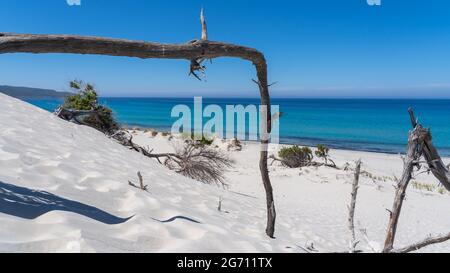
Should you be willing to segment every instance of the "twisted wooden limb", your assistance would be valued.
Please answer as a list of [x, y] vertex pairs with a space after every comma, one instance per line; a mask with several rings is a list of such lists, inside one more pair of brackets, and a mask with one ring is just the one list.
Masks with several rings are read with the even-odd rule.
[[436, 237], [430, 237], [418, 243], [402, 248], [392, 250], [391, 253], [408, 253], [419, 250], [423, 248], [431, 245], [434, 244], [442, 243], [447, 241], [450, 240], [450, 233], [449, 233], [445, 235], [434, 236]]

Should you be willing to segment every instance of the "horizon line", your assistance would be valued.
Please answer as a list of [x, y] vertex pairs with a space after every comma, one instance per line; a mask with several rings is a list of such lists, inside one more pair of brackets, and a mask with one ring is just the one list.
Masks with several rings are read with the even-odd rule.
[[[309, 97], [301, 96], [297, 97], [283, 96], [272, 96], [271, 99], [294, 99], [317, 100], [322, 99], [327, 100], [450, 100], [450, 96], [448, 97]], [[129, 96], [118, 96], [114, 95], [112, 96], [99, 96], [99, 98], [105, 98], [142, 99], [192, 99], [196, 97], [201, 97], [207, 99], [260, 99], [260, 96], [238, 97], [224, 97], [220, 96], [216, 97], [195, 95], [191, 96]]]

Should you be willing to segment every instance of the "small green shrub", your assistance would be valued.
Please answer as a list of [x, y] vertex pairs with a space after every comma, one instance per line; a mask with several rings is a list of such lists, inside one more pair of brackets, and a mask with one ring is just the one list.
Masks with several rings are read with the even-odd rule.
[[213, 144], [212, 143], [215, 141], [213, 139], [209, 139], [204, 136], [202, 136], [202, 139], [197, 141], [197, 144], [209, 146]]
[[278, 154], [281, 159], [282, 164], [288, 167], [293, 168], [302, 167], [307, 165], [311, 162], [313, 158], [313, 154], [311, 149], [307, 147], [300, 147], [296, 145], [289, 147], [285, 147], [280, 150]]
[[64, 108], [76, 110], [91, 110], [95, 109], [98, 104], [97, 99], [98, 96], [94, 88], [91, 84], [85, 84], [80, 81], [73, 81], [69, 83], [71, 89], [77, 92], [77, 94], [71, 95], [66, 98], [63, 105]]
[[195, 142], [195, 144], [199, 145], [203, 145], [208, 146], [212, 145], [214, 141], [213, 138], [210, 138], [204, 134], [197, 134], [192, 132], [192, 133], [187, 132], [183, 132], [182, 134], [182, 138], [186, 140]]
[[317, 157], [326, 159], [328, 157], [330, 149], [326, 146], [322, 144], [318, 144], [317, 147], [317, 151], [316, 149], [315, 154]]
[[436, 186], [431, 184], [423, 183], [417, 181], [413, 181], [412, 184], [413, 188], [420, 190], [429, 191], [429, 192], [433, 192], [435, 191], [437, 187]]
[[325, 164], [328, 165], [328, 161], [330, 161], [331, 162], [333, 166], [337, 166], [336, 165], [333, 160], [330, 159], [329, 153], [330, 149], [325, 145], [321, 144], [318, 144], [316, 148], [315, 155], [323, 160], [324, 160]]
[[86, 84], [81, 81], [75, 81], [70, 82], [70, 88], [78, 93], [68, 96], [63, 103], [62, 107], [66, 109], [80, 111], [94, 111], [98, 114], [96, 116], [92, 115], [87, 115], [81, 119], [84, 123], [96, 129], [105, 133], [113, 133], [119, 129], [119, 125], [114, 118], [113, 113], [111, 109], [98, 103], [98, 95], [94, 87], [90, 84]]

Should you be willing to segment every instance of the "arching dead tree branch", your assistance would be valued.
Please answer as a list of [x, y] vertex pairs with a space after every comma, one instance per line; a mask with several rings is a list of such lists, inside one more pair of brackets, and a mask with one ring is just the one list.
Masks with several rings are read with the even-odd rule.
[[[264, 55], [255, 49], [243, 46], [220, 42], [216, 42], [207, 40], [207, 35], [202, 35], [204, 39], [196, 40], [183, 44], [169, 44], [108, 38], [67, 35], [44, 35], [26, 34], [0, 33], [0, 54], [13, 53], [33, 53], [37, 54], [50, 53], [91, 54], [101, 55], [133, 57], [145, 59], [155, 58], [162, 59], [177, 59], [190, 61], [196, 60], [198, 64], [200, 60], [224, 57], [231, 57], [243, 59], [249, 61], [255, 66], [260, 90], [262, 113], [268, 123], [263, 125], [263, 132], [268, 132], [262, 136], [262, 146], [259, 163], [261, 174], [266, 193], [267, 209], [267, 225], [266, 232], [269, 237], [274, 237], [275, 223], [275, 210], [272, 187], [269, 176], [267, 165], [268, 136], [271, 130], [270, 100], [267, 75], [267, 65]], [[206, 21], [201, 33], [206, 34]]]

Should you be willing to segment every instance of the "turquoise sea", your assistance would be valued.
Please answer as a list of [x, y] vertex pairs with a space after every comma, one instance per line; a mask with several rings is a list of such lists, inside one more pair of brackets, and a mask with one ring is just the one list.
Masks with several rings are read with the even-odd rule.
[[[347, 99], [273, 99], [271, 103], [279, 105], [283, 115], [280, 121], [280, 138], [282, 143], [312, 145], [322, 143], [334, 148], [393, 153], [404, 153], [407, 140], [408, 132], [411, 128], [407, 109], [412, 105], [421, 123], [425, 126], [431, 128], [435, 144], [443, 156], [450, 156], [450, 100], [437, 100]], [[171, 118], [172, 107], [179, 104], [193, 105], [193, 98], [102, 98], [101, 102], [112, 108], [118, 120], [125, 126], [133, 126], [146, 127], [164, 130], [169, 130], [177, 118]], [[203, 104], [204, 108], [209, 104], [216, 104], [225, 109], [226, 105], [240, 105], [259, 104], [259, 99], [203, 99]], [[61, 100], [50, 98], [48, 99], [25, 99], [30, 103], [52, 112], [60, 104]]]

